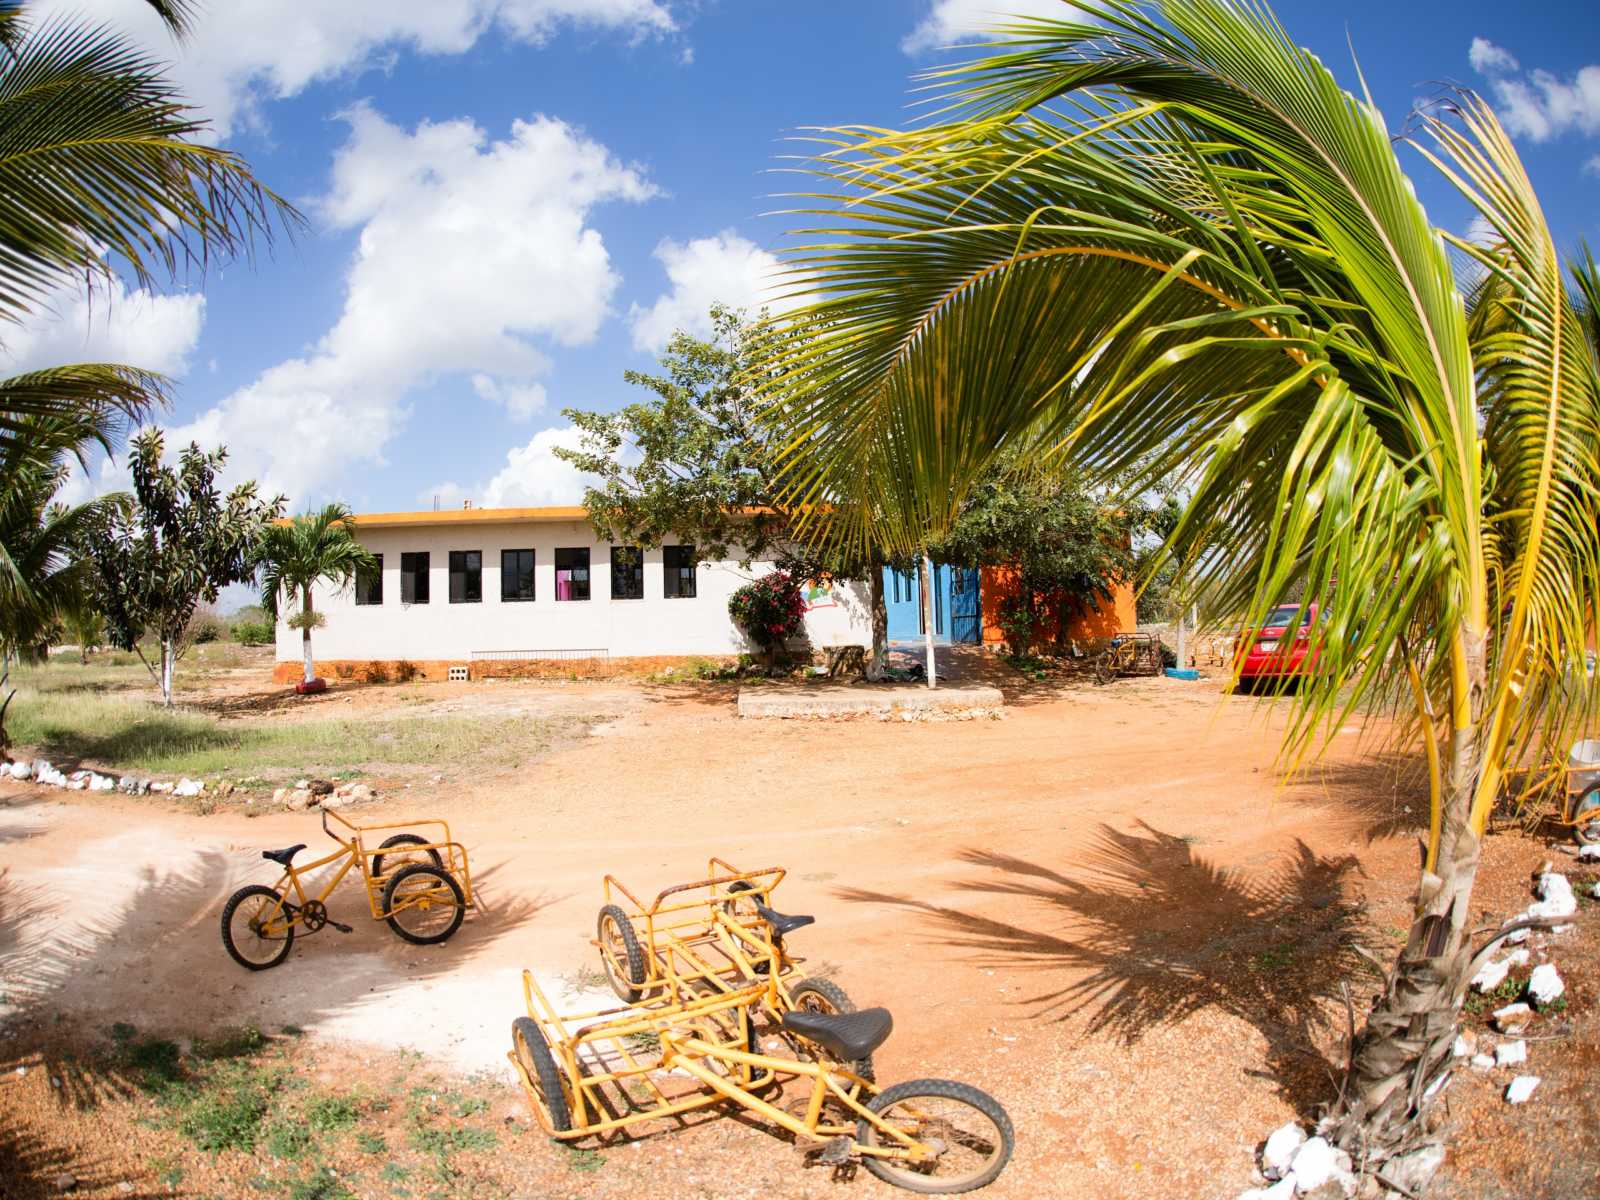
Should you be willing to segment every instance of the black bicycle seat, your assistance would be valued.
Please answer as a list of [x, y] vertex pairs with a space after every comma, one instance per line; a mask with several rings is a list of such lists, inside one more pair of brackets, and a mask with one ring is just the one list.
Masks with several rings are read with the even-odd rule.
[[782, 1027], [815, 1043], [832, 1054], [841, 1062], [852, 1062], [865, 1058], [885, 1042], [893, 1029], [891, 1013], [883, 1007], [875, 1007], [848, 1014], [828, 1014], [806, 1011], [788, 1011], [782, 1018]]
[[267, 860], [274, 861], [287, 868], [295, 855], [300, 851], [306, 848], [304, 844], [298, 844], [281, 850], [267, 850], [262, 852], [262, 857]]
[[755, 905], [758, 914], [773, 927], [778, 936], [782, 937], [795, 930], [815, 923], [815, 917], [810, 915], [786, 915], [769, 908], [757, 901]]

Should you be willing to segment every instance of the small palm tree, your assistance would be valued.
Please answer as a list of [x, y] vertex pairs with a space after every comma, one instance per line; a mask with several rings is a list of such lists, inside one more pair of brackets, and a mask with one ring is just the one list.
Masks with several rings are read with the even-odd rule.
[[375, 568], [376, 560], [354, 537], [354, 517], [346, 505], [332, 502], [314, 513], [306, 513], [268, 528], [255, 555], [261, 578], [263, 608], [274, 621], [279, 620], [280, 602], [286, 594], [291, 601], [298, 591], [302, 607], [288, 622], [302, 632], [305, 684], [311, 684], [315, 678], [312, 648], [312, 629], [323, 622], [314, 609], [312, 586], [319, 579], [328, 579], [340, 588], [350, 586], [358, 571]]
[[[1504, 794], [1507, 772], [1540, 755], [1562, 758], [1600, 700], [1581, 663], [1600, 575], [1600, 378], [1589, 338], [1600, 289], [1587, 262], [1577, 273], [1578, 306], [1523, 164], [1492, 110], [1467, 93], [1418, 118], [1412, 143], [1475, 208], [1491, 233], [1477, 245], [1430, 224], [1371, 97], [1353, 96], [1255, 0], [1075, 0], [1098, 20], [1029, 21], [1010, 26], [992, 54], [941, 73], [946, 120], [906, 132], [848, 128], [827, 134], [808, 247], [793, 257], [792, 290], [817, 298], [775, 365], [775, 415], [789, 429], [788, 501], [812, 513], [874, 513], [852, 536], [909, 552], [946, 529], [965, 494], [1002, 453], [1078, 467], [1091, 479], [1181, 477], [1193, 497], [1166, 547], [1221, 611], [1252, 625], [1293, 585], [1325, 601], [1316, 620], [1320, 670], [1297, 691], [1287, 744], [1292, 763], [1353, 716], [1392, 706], [1428, 766], [1432, 813], [1409, 936], [1351, 1050], [1350, 1069], [1326, 1128], [1371, 1169], [1426, 1137], [1423, 1114], [1450, 1069], [1456, 1018], [1477, 959], [1472, 891], [1488, 815]], [[1466, 259], [1483, 282], [1456, 273]]]

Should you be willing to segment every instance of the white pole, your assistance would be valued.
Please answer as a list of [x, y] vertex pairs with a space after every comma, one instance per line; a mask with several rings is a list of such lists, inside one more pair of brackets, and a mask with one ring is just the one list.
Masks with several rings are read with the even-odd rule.
[[1186, 665], [1185, 653], [1186, 643], [1185, 633], [1186, 629], [1186, 613], [1180, 609], [1177, 627], [1176, 642], [1177, 640], [1176, 654], [1177, 660], [1176, 665], [1179, 670], [1183, 669]]
[[925, 637], [926, 679], [928, 689], [936, 688], [936, 670], [934, 644], [934, 611], [932, 591], [934, 574], [930, 558], [925, 553], [919, 564], [922, 608]]

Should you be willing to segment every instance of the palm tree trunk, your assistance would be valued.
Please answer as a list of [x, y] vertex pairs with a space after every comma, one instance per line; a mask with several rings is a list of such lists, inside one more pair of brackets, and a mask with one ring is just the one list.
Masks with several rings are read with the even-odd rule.
[[865, 673], [867, 680], [874, 682], [882, 681], [885, 676], [887, 663], [888, 618], [883, 577], [885, 565], [881, 555], [874, 553], [871, 558], [869, 574], [869, 584], [871, 631], [871, 652]]
[[1422, 869], [1413, 923], [1405, 946], [1351, 1048], [1349, 1071], [1338, 1102], [1323, 1125], [1331, 1137], [1358, 1160], [1376, 1163], [1419, 1145], [1426, 1138], [1422, 1120], [1436, 1084], [1451, 1065], [1458, 1018], [1474, 954], [1469, 935], [1470, 901], [1481, 852], [1481, 833], [1474, 828], [1473, 814], [1486, 747], [1480, 734], [1485, 671], [1484, 638], [1463, 634], [1457, 641], [1456, 706], [1450, 735], [1448, 767], [1439, 804], [1439, 834], [1429, 862]]
[[305, 683], [309, 685], [315, 677], [312, 647], [312, 629], [313, 603], [311, 586], [307, 584], [302, 587], [302, 614], [303, 678]]

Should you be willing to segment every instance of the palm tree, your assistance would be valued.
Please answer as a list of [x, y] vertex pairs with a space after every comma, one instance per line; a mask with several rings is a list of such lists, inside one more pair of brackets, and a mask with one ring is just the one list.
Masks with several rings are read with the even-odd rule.
[[125, 497], [111, 494], [74, 507], [51, 502], [66, 477], [74, 457], [86, 442], [105, 435], [110, 417], [102, 413], [97, 421], [36, 418], [21, 425], [16, 436], [0, 440], [0, 754], [9, 746], [3, 720], [14, 693], [6, 686], [11, 661], [32, 661], [46, 650], [61, 621], [86, 605], [88, 590], [81, 550], [84, 539]]
[[311, 631], [322, 620], [314, 608], [312, 586], [318, 579], [328, 579], [340, 588], [350, 586], [359, 570], [372, 570], [377, 564], [372, 555], [354, 538], [355, 520], [347, 505], [332, 503], [313, 513], [307, 513], [268, 527], [256, 554], [262, 582], [262, 606], [275, 623], [279, 618], [280, 602], [286, 592], [291, 600], [297, 590], [301, 599], [301, 611], [290, 619], [290, 626], [301, 629], [304, 661], [304, 683], [310, 685], [315, 678]]
[[[1449, 1068], [1457, 1014], [1475, 956], [1469, 906], [1485, 826], [1511, 768], [1540, 752], [1559, 755], [1597, 703], [1580, 661], [1600, 574], [1600, 380], [1536, 196], [1504, 129], [1479, 98], [1461, 93], [1416, 118], [1410, 142], [1474, 206], [1492, 233], [1480, 246], [1431, 225], [1370, 96], [1354, 97], [1259, 4], [1236, 0], [1166, 0], [1157, 7], [1075, 0], [1097, 23], [1036, 20], [1009, 26], [993, 54], [934, 73], [942, 119], [909, 132], [850, 127], [824, 133], [805, 246], [791, 257], [790, 285], [814, 298], [777, 369], [773, 416], [788, 427], [788, 499], [812, 512], [877, 514], [872, 539], [906, 553], [941, 533], [979, 475], [1008, 450], [1081, 469], [1091, 481], [1134, 470], [1136, 483], [1170, 474], [1186, 481], [1193, 499], [1166, 546], [1222, 611], [1256, 621], [1291, 584], [1325, 600], [1316, 630], [1323, 670], [1294, 696], [1283, 752], [1294, 766], [1351, 715], [1395, 704], [1428, 765], [1432, 816], [1411, 931], [1352, 1048], [1348, 1076], [1325, 1126], [1368, 1169], [1419, 1144], [1422, 1114]], [[1468, 303], [1458, 261], [1485, 275]]]
[[[258, 182], [243, 158], [202, 141], [206, 122], [184, 102], [162, 65], [113, 31], [61, 20], [33, 23], [23, 3], [0, 8], [0, 211], [0, 321], [21, 322], [58, 287], [88, 282], [94, 288], [123, 273], [140, 285], [252, 249], [258, 238], [269, 243], [276, 223], [295, 228], [302, 220], [291, 206]], [[165, 400], [161, 377], [134, 368], [102, 364], [80, 364], [37, 371], [0, 383], [0, 442], [17, 435], [19, 424], [35, 416], [69, 415], [105, 403], [135, 417]], [[192, 6], [187, 0], [147, 0], [177, 34], [186, 30]]]

